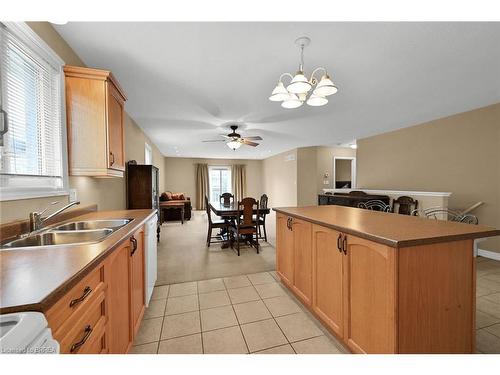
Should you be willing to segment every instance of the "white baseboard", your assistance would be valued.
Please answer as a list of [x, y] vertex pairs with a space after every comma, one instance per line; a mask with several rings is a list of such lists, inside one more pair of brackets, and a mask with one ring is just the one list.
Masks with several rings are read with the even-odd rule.
[[478, 255], [483, 257], [495, 260], [500, 261], [500, 253], [487, 250], [479, 249], [478, 250]]

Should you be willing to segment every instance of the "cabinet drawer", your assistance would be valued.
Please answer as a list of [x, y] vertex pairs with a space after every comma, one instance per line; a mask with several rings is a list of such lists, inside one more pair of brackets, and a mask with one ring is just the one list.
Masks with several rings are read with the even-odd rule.
[[102, 291], [92, 299], [88, 307], [84, 313], [76, 319], [70, 319], [66, 321], [59, 331], [55, 333], [54, 337], [60, 344], [61, 353], [69, 353], [73, 354], [80, 353], [100, 353], [103, 349], [104, 341], [102, 340], [104, 328], [106, 323], [105, 308], [105, 292]]
[[75, 314], [75, 316], [79, 315], [86, 310], [88, 305], [95, 295], [105, 288], [104, 279], [104, 270], [102, 264], [92, 271], [86, 276], [53, 306], [47, 311], [46, 315], [49, 325], [53, 332], [57, 332], [63, 324]]

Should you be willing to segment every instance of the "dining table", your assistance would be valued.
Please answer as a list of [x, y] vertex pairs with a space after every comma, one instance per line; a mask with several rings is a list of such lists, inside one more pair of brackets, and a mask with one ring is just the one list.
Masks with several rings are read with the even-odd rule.
[[[238, 202], [232, 202], [228, 205], [221, 202], [210, 202], [209, 205], [211, 210], [218, 216], [225, 220], [230, 221], [238, 215]], [[228, 234], [226, 230], [221, 230], [220, 234], [221, 238], [225, 239], [225, 243], [222, 244], [221, 248], [227, 248], [230, 246]], [[270, 214], [270, 208], [259, 208], [258, 211], [259, 215], [264, 214]], [[253, 209], [253, 214], [257, 214], [257, 209]]]

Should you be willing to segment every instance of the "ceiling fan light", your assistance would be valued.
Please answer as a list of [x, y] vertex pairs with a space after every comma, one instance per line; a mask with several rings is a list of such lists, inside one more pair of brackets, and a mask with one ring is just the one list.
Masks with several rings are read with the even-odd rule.
[[284, 108], [291, 109], [300, 107], [303, 103], [295, 94], [289, 94], [289, 98], [286, 100], [282, 102], [281, 106]]
[[302, 93], [306, 93], [310, 91], [312, 87], [311, 83], [310, 83], [304, 75], [302, 71], [298, 71], [294, 77], [293, 78], [291, 82], [287, 87], [287, 90], [292, 93], [298, 94]]
[[338, 89], [331, 80], [329, 76], [328, 75], [324, 75], [321, 79], [316, 88], [314, 89], [313, 94], [317, 95], [318, 96], [323, 96], [323, 97], [335, 94], [338, 90]]
[[230, 149], [234, 150], [238, 149], [241, 145], [242, 144], [238, 141], [236, 140], [232, 140], [226, 143], [226, 144]]
[[328, 103], [328, 99], [322, 96], [317, 95], [313, 93], [309, 98], [307, 101], [307, 104], [311, 106], [322, 106]]
[[271, 95], [269, 98], [270, 101], [282, 101], [287, 99], [289, 95], [289, 93], [280, 80], [277, 85], [273, 90]]

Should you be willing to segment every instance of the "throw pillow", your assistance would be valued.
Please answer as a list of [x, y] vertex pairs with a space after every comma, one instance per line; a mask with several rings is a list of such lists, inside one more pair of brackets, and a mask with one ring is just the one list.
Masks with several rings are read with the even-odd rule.
[[165, 192], [167, 200], [172, 200], [173, 198], [173, 193], [169, 191], [168, 191], [166, 192]]

